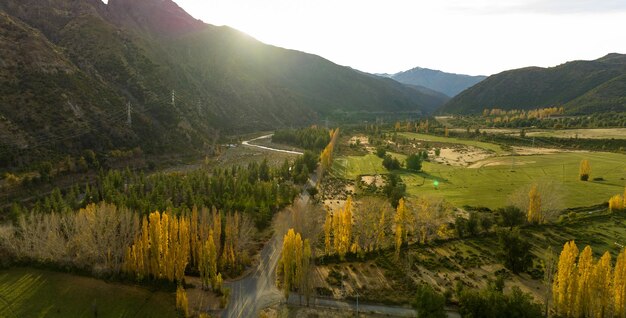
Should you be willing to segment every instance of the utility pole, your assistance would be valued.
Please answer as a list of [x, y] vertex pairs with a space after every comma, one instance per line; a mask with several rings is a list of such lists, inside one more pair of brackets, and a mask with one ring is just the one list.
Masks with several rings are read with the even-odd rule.
[[131, 108], [131, 104], [129, 101], [127, 104], [127, 125], [130, 126], [132, 125]]
[[171, 101], [172, 105], [175, 109], [176, 106], [175, 101], [175, 90], [172, 90], [171, 97]]

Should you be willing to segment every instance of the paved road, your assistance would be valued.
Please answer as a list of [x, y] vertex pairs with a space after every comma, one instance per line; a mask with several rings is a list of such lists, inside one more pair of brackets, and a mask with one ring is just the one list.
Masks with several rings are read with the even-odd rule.
[[280, 248], [282, 245], [282, 235], [275, 234], [265, 246], [261, 252], [261, 260], [256, 270], [247, 276], [239, 280], [226, 283], [226, 287], [230, 288], [231, 292], [229, 304], [227, 308], [222, 312], [222, 317], [232, 318], [239, 317], [258, 317], [258, 312], [262, 309], [274, 303], [278, 302], [283, 298], [282, 294], [276, 287], [276, 283], [275, 271], [280, 255]]
[[242, 144], [245, 146], [253, 147], [268, 150], [285, 153], [301, 155], [303, 154], [302, 152], [286, 150], [268, 147], [249, 143], [256, 140], [269, 138], [274, 134], [268, 134], [270, 135], [266, 135], [255, 138], [247, 141], [243, 141]]

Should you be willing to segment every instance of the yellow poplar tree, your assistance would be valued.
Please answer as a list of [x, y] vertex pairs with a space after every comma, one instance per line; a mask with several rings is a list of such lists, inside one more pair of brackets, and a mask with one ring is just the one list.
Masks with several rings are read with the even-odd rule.
[[591, 305], [591, 313], [590, 317], [596, 317], [601, 318], [609, 315], [611, 308], [611, 304], [610, 300], [612, 296], [611, 294], [612, 276], [611, 254], [607, 250], [595, 266], [593, 271], [592, 284], [590, 292]]
[[282, 276], [282, 287], [286, 300], [289, 296], [289, 292], [296, 286], [302, 286], [302, 281], [306, 276], [305, 270], [308, 274], [309, 264], [309, 259], [304, 261], [305, 257], [310, 258], [310, 246], [306, 240], [306, 247], [302, 239], [300, 233], [296, 233], [293, 229], [289, 229], [283, 240], [283, 244], [281, 256], [277, 270], [278, 274]]
[[565, 244], [559, 258], [556, 276], [553, 285], [553, 302], [557, 315], [568, 316], [570, 312], [570, 304], [573, 304], [573, 292], [576, 288], [575, 284], [576, 270], [576, 261], [579, 251], [574, 241], [570, 241]]
[[591, 169], [589, 162], [587, 159], [583, 159], [580, 164], [579, 171], [579, 177], [581, 181], [588, 181], [590, 177]]
[[407, 224], [407, 213], [404, 199], [401, 198], [396, 209], [396, 213], [394, 217], [395, 225], [395, 241], [396, 253], [398, 256], [403, 241], [406, 241], [407, 235], [406, 222]]
[[611, 197], [608, 202], [609, 204], [609, 210], [610, 212], [614, 212], [619, 211], [624, 209], [624, 198], [620, 195], [618, 194]]
[[592, 283], [593, 267], [593, 254], [590, 246], [586, 246], [580, 254], [577, 267], [578, 276], [577, 280], [578, 286], [576, 292], [577, 292], [574, 305], [572, 304], [574, 308], [574, 316], [579, 317], [589, 317], [590, 313], [590, 303], [591, 301], [590, 294]]

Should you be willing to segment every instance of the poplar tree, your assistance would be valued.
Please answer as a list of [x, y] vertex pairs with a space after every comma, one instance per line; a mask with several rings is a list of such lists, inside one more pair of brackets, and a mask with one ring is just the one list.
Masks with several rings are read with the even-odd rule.
[[395, 225], [395, 243], [396, 255], [399, 255], [400, 250], [402, 243], [406, 241], [407, 237], [407, 217], [408, 217], [404, 199], [401, 198], [396, 209], [396, 213], [394, 217]]
[[575, 283], [573, 280], [576, 274], [576, 259], [578, 255], [578, 249], [574, 241], [570, 241], [565, 244], [559, 258], [557, 274], [553, 284], [553, 302], [557, 315], [566, 316], [570, 313], [570, 304], [573, 304], [573, 300], [571, 296], [575, 290]]
[[578, 317], [590, 317], [590, 304], [591, 300], [590, 295], [592, 285], [593, 271], [594, 266], [592, 250], [590, 246], [586, 246], [580, 254], [577, 266], [577, 285], [575, 303], [573, 304], [574, 310], [573, 316]]
[[599, 318], [608, 316], [611, 311], [611, 301], [612, 274], [611, 255], [607, 250], [594, 267], [592, 277], [592, 283], [590, 291], [590, 310], [591, 314], [590, 317], [599, 317]]
[[588, 181], [590, 177], [591, 169], [589, 162], [587, 159], [583, 159], [580, 164], [579, 169], [579, 177], [581, 181]]

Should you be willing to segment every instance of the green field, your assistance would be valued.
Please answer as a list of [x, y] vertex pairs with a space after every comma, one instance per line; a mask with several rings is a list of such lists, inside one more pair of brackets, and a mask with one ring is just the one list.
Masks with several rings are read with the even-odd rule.
[[[414, 173], [403, 170], [399, 173], [407, 186], [407, 190], [410, 196], [428, 195], [440, 196], [457, 206], [468, 205], [495, 208], [505, 205], [510, 194], [532, 183], [552, 183], [562, 195], [564, 207], [588, 206], [605, 202], [614, 194], [623, 193], [626, 182], [626, 155], [611, 153], [592, 152], [588, 153], [575, 152], [542, 155], [493, 157], [482, 162], [489, 165], [478, 168], [457, 167], [425, 162], [421, 173]], [[334, 173], [350, 180], [359, 175], [389, 173], [382, 165], [382, 160], [374, 155], [360, 156], [338, 157], [334, 165]], [[605, 180], [584, 182], [578, 180], [578, 172], [579, 164], [582, 159], [589, 159], [592, 169], [592, 178], [601, 177]], [[434, 180], [440, 181], [437, 190], [433, 185]]]
[[430, 135], [415, 133], [407, 132], [403, 132], [398, 134], [398, 135], [406, 137], [406, 138], [426, 141], [444, 143], [461, 144], [463, 145], [476, 147], [495, 152], [497, 154], [501, 154], [505, 153], [499, 145], [494, 144], [490, 143], [471, 140], [460, 139], [451, 137], [446, 137]]
[[66, 317], [70, 318], [87, 317], [176, 317], [174, 295], [166, 292], [152, 292], [144, 288], [116, 283], [108, 283], [98, 279], [29, 268], [14, 268], [6, 270], [0, 270], [0, 317], [9, 318], [34, 317]]
[[626, 139], [626, 128], [606, 128], [604, 129], [577, 129], [555, 130], [551, 130], [533, 131], [526, 134], [528, 136], [544, 137], [567, 138], [574, 138], [605, 139]]

